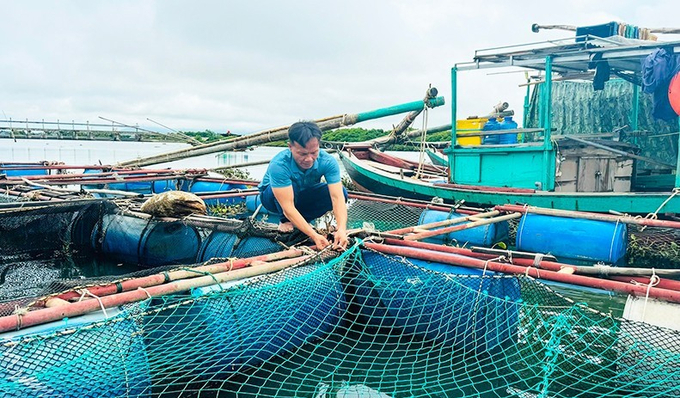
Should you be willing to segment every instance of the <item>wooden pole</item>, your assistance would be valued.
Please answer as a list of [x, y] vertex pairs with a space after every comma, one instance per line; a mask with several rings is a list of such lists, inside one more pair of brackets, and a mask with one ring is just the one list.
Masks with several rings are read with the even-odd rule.
[[189, 279], [184, 279], [164, 284], [111, 295], [77, 302], [15, 315], [0, 317], [0, 333], [56, 321], [104, 309], [145, 300], [151, 297], [160, 297], [196, 288], [262, 275], [279, 271], [310, 258], [310, 254], [298, 258], [281, 260], [256, 266]]
[[76, 291], [65, 292], [36, 302], [37, 307], [43, 302], [46, 306], [48, 302], [54, 298], [68, 300], [80, 297], [82, 291], [86, 290], [93, 295], [99, 297], [134, 290], [141, 287], [145, 288], [162, 284], [177, 280], [194, 278], [208, 274], [215, 274], [239, 269], [247, 267], [256, 262], [268, 262], [291, 258], [299, 257], [303, 252], [297, 249], [289, 249], [284, 251], [225, 262], [166, 272], [161, 273], [138, 278], [129, 279], [118, 282], [101, 285], [81, 287]]
[[419, 231], [446, 226], [453, 224], [457, 224], [468, 221], [473, 221], [479, 219], [490, 217], [493, 217], [501, 213], [495, 210], [490, 212], [482, 213], [449, 219], [441, 221], [424, 224], [416, 226], [409, 227], [388, 231], [385, 232], [392, 234], [398, 234], [402, 235]]
[[423, 232], [410, 235], [404, 237], [405, 240], [412, 241], [420, 240], [434, 236], [440, 235], [472, 228], [484, 225], [500, 222], [521, 217], [522, 213], [513, 213], [497, 217], [475, 221], [465, 224], [448, 227], [432, 231]]
[[638, 285], [580, 275], [552, 271], [497, 262], [488, 260], [484, 260], [446, 253], [399, 246], [395, 246], [365, 242], [366, 247], [383, 253], [465, 267], [469, 267], [510, 274], [526, 275], [538, 279], [545, 279], [574, 285], [585, 286], [639, 296], [646, 296], [676, 303], [680, 303], [680, 291]]
[[[226, 141], [222, 141], [152, 156], [145, 158], [131, 160], [119, 163], [119, 166], [136, 166], [140, 167], [155, 164], [174, 161], [186, 158], [219, 152], [243, 148], [287, 139], [288, 125], [263, 131]], [[359, 122], [416, 110], [424, 106], [421, 100], [361, 113], [340, 115], [315, 120], [322, 131], [330, 130], [355, 124]], [[427, 102], [427, 106], [434, 107], [444, 105], [444, 97], [437, 97]]]
[[676, 221], [662, 220], [642, 218], [637, 218], [627, 215], [615, 215], [596, 213], [583, 212], [566, 210], [542, 208], [538, 207], [515, 205], [498, 205], [493, 208], [498, 210], [525, 213], [529, 213], [554, 216], [562, 217], [575, 218], [613, 222], [618, 222], [627, 224], [642, 225], [653, 227], [673, 228], [677, 229], [680, 228], [680, 222]]

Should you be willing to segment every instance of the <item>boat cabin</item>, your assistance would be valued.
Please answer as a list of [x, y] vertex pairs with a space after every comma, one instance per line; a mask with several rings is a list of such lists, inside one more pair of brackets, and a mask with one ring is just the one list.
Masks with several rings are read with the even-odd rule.
[[[452, 93], [452, 136], [451, 147], [444, 151], [448, 155], [450, 183], [483, 186], [520, 188], [559, 192], [616, 192], [649, 191], [669, 192], [680, 186], [680, 163], [678, 159], [678, 117], [672, 117], [661, 127], [640, 124], [651, 119], [651, 94], [641, 94], [645, 60], [663, 47], [669, 54], [680, 54], [680, 41], [664, 42], [630, 39], [619, 36], [601, 37], [583, 35], [565, 39], [475, 51], [474, 61], [455, 64], [451, 71]], [[457, 90], [460, 72], [493, 68], [525, 69], [527, 73], [526, 95], [523, 121], [526, 128], [484, 129], [484, 121], [491, 119], [501, 120], [509, 114], [498, 107], [498, 113], [467, 120], [463, 117], [459, 120], [457, 112], [459, 102]], [[573, 131], [574, 120], [589, 112], [597, 119], [612, 117], [612, 107], [626, 108], [611, 125], [595, 123], [585, 127], [590, 131]], [[592, 106], [592, 95], [598, 95], [597, 85], [615, 88], [607, 97], [607, 108]], [[591, 97], [561, 92], [556, 96], [557, 89], [570, 84], [569, 89], [579, 89]], [[676, 69], [675, 79], [680, 86], [680, 75]], [[506, 139], [493, 139], [496, 134]]]

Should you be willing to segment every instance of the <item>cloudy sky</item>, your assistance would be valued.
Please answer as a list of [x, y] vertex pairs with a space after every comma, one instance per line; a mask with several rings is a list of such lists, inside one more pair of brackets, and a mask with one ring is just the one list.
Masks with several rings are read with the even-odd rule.
[[[147, 121], [147, 117], [175, 129], [246, 133], [308, 119], [359, 112], [421, 99], [428, 85], [436, 86], [448, 104], [430, 112], [429, 127], [450, 122], [450, 68], [455, 62], [471, 61], [476, 49], [572, 36], [570, 32], [558, 31], [530, 32], [531, 23], [585, 25], [622, 21], [645, 27], [678, 27], [678, 0], [639, 1], [621, 0], [509, 1], [431, 0], [259, 1], [255, 0], [129, 1], [18, 1], [0, 0], [4, 17], [0, 29], [3, 44], [0, 62], [0, 109], [2, 119], [91, 122], [102, 122], [101, 117], [166, 131]], [[487, 113], [493, 104], [505, 99], [520, 114], [524, 89], [519, 88], [523, 74], [492, 75], [476, 72], [461, 76], [459, 95], [461, 102], [459, 116]], [[390, 128], [400, 117], [376, 121], [363, 126]]]

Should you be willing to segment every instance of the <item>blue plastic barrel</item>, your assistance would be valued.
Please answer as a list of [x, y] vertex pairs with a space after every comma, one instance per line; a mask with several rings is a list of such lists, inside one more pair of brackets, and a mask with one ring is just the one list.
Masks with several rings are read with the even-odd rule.
[[[93, 242], [95, 250], [111, 255], [120, 260], [134, 264], [149, 266], [194, 263], [200, 246], [201, 240], [196, 229], [181, 222], [159, 222], [121, 215], [104, 215], [102, 223], [102, 239], [100, 244]], [[94, 232], [93, 239], [97, 236], [97, 231]]]
[[[485, 124], [482, 131], [498, 131], [501, 127], [496, 118], [490, 118]], [[492, 145], [490, 144], [499, 144], [499, 135], [484, 135], [482, 144]]]
[[115, 308], [107, 308], [108, 323], [102, 311], [2, 334], [4, 344], [0, 345], [0, 389], [3, 397], [21, 398], [28, 397], [60, 397], [69, 398], [92, 397], [151, 397], [151, 380], [143, 335], [137, 319], [128, 313]]
[[278, 223], [280, 220], [280, 215], [271, 213], [263, 206], [260, 207], [261, 201], [260, 193], [257, 195], [251, 195], [245, 197], [247, 211], [251, 214], [255, 212], [259, 208], [256, 218], [258, 220], [263, 221], [265, 220], [270, 223]]
[[227, 258], [231, 256], [237, 239], [236, 235], [232, 233], [223, 231], [213, 231], [203, 242], [198, 254], [197, 262], [202, 262], [207, 261], [213, 258]]
[[248, 236], [237, 242], [232, 253], [232, 257], [243, 258], [273, 253], [281, 250], [282, 246], [269, 238], [258, 236]]
[[25, 167], [33, 167], [41, 165], [37, 163], [33, 165], [29, 164], [0, 163], [0, 167], [5, 167], [9, 168], [0, 170], [0, 174], [6, 175], [7, 177], [24, 176], [49, 175], [49, 169], [45, 168], [37, 169], [28, 169]]
[[[237, 189], [247, 189], [247, 186], [242, 184], [230, 184], [219, 181], [210, 181], [194, 180], [192, 181], [185, 181], [182, 185], [181, 190], [197, 194], [200, 193], [211, 193], [224, 192]], [[203, 199], [207, 206], [224, 205], [233, 205], [244, 201], [243, 197], [234, 197], [232, 198]]]
[[[394, 324], [403, 328], [404, 332], [446, 346], [454, 346], [466, 352], [481, 352], [490, 350], [502, 344], [512, 342], [518, 327], [520, 301], [521, 297], [518, 279], [513, 277], [494, 276], [494, 272], [487, 272], [484, 278], [481, 270], [407, 258], [407, 264], [399, 256], [390, 256], [370, 251], [362, 251], [364, 271], [353, 281], [363, 287], [355, 298], [362, 305], [361, 310], [364, 315], [371, 308], [362, 304], [380, 299], [377, 308], [386, 308], [386, 314], [379, 320], [383, 324]], [[372, 293], [368, 295], [367, 285], [372, 285]]]
[[[164, 180], [162, 181], [146, 181], [114, 182], [106, 184], [85, 185], [84, 188], [103, 188], [137, 193], [142, 194], [150, 194], [158, 191], [153, 188], [158, 182], [159, 186], [163, 183], [170, 184], [173, 180]], [[141, 172], [139, 173], [129, 174], [125, 174], [125, 177], [142, 177], [149, 176], [147, 173]], [[87, 169], [83, 172], [86, 174], [95, 174], [103, 172], [99, 169]], [[102, 197], [106, 197], [105, 193]], [[110, 176], [105, 178], [111, 178]]]
[[[500, 144], [514, 144], [518, 142], [517, 137], [517, 133], [510, 133], [506, 134], [502, 134], [498, 136]], [[514, 121], [513, 121], [511, 116], [506, 116], [503, 121], [500, 125], [500, 130], [513, 130], [518, 128], [518, 124]]]
[[254, 195], [248, 196], [245, 198], [246, 204], [246, 209], [251, 213], [255, 212], [258, 208], [259, 206], [259, 213], [261, 213], [268, 214], [269, 212], [264, 206], [260, 207], [261, 202], [261, 198], [259, 193], [258, 195]]
[[[439, 235], [424, 239], [425, 242], [436, 243], [446, 243], [455, 242], [460, 245], [464, 244], [478, 246], [490, 246], [507, 238], [508, 234], [508, 221], [502, 221], [497, 223], [484, 225], [459, 231]], [[448, 212], [432, 210], [425, 210], [421, 215], [418, 224], [425, 224], [463, 217], [466, 215], [453, 212]], [[451, 226], [460, 224], [451, 224]], [[460, 223], [467, 224], [470, 222]]]
[[154, 181], [152, 185], [152, 193], [162, 193], [167, 191], [171, 191], [178, 190], [178, 180], [174, 179], [168, 180], [162, 180]]
[[280, 353], [291, 352], [305, 344], [329, 333], [340, 324], [346, 305], [343, 289], [338, 276], [330, 264], [315, 264], [295, 268], [267, 276], [234, 281], [192, 290], [191, 295], [195, 301], [180, 298], [181, 304], [147, 317], [144, 328], [149, 356], [155, 358], [177, 357], [177, 360], [151, 370], [155, 377], [164, 378], [166, 372], [200, 378], [212, 378], [215, 374], [228, 375], [236, 372], [245, 367], [256, 367]]
[[625, 258], [627, 247], [627, 228], [625, 224], [613, 222], [541, 215], [537, 214], [526, 214], [521, 218], [517, 229], [516, 244], [517, 250], [542, 253], [549, 253], [560, 259], [584, 260], [591, 262], [599, 261], [613, 264], [617, 264]]

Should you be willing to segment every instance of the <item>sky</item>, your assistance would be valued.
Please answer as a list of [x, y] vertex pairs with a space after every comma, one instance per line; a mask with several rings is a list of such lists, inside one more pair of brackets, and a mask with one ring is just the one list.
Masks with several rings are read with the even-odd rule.
[[[357, 113], [423, 99], [426, 89], [432, 84], [448, 103], [429, 112], [427, 127], [451, 123], [451, 67], [456, 63], [473, 60], [474, 50], [574, 36], [573, 32], [550, 30], [531, 33], [531, 23], [584, 26], [619, 21], [650, 28], [679, 27], [677, 0], [640, 1], [618, 0], [509, 1], [431, 0], [259, 1], [203, 0], [181, 1], [170, 0], [102, 1], [98, 0], [28, 1], [0, 0], [4, 17], [0, 28], [2, 55], [0, 59], [0, 110], [2, 119], [105, 123], [100, 117], [161, 132], [169, 131], [148, 119], [177, 130], [247, 133], [335, 115]], [[490, 113], [492, 106], [503, 99], [520, 115], [525, 88], [518, 87], [524, 80], [524, 74], [489, 75], [489, 71], [477, 71], [459, 74], [459, 117]], [[360, 127], [388, 129], [399, 122], [401, 115], [356, 125]], [[413, 125], [420, 128], [424, 123], [420, 117]], [[666, 40], [680, 40], [680, 35], [668, 36]]]

